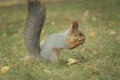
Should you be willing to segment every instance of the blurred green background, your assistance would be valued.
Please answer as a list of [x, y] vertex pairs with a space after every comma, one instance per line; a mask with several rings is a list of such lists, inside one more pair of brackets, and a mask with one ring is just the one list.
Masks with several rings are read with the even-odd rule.
[[[77, 48], [73, 50], [62, 50], [61, 52], [61, 56], [62, 60], [60, 63], [56, 64], [42, 62], [34, 58], [28, 58], [28, 54], [24, 44], [24, 30], [26, 21], [27, 13], [27, 9], [26, 0], [0, 0], [0, 80], [57, 80], [111, 80], [119, 80], [120, 78], [120, 0], [45, 0], [46, 7], [47, 11], [47, 16], [42, 34], [41, 39], [41, 45], [42, 45], [45, 39], [50, 35], [56, 33], [62, 33], [67, 29], [70, 27], [72, 21], [74, 20], [78, 20], [79, 24], [79, 29], [84, 33], [86, 37], [86, 41], [84, 45], [82, 45]], [[69, 59], [70, 58], [78, 59], [81, 61], [76, 64], [72, 65], [67, 65], [67, 59]]]

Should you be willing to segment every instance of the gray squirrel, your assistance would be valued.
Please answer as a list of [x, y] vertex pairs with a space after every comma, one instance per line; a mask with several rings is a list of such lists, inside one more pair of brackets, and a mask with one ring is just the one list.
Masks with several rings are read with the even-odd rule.
[[83, 44], [85, 41], [85, 36], [78, 28], [78, 23], [77, 21], [73, 21], [71, 27], [63, 33], [61, 34], [56, 34], [50, 35], [46, 41], [44, 43], [42, 48], [40, 48], [40, 36], [45, 20], [46, 14], [46, 10], [44, 5], [38, 0], [27, 0], [28, 4], [28, 14], [26, 26], [25, 31], [25, 44], [28, 51], [28, 53], [32, 54], [32, 55], [41, 59], [45, 61], [54, 62], [58, 62], [60, 59], [60, 50], [63, 49], [72, 49], [78, 47], [78, 46]]

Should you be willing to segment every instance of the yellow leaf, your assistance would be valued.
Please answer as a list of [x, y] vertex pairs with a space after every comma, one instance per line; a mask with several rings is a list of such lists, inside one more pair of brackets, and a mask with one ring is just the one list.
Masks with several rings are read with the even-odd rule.
[[3, 73], [3, 74], [7, 72], [9, 70], [9, 66], [5, 66], [1, 68], [1, 73]]
[[94, 31], [90, 31], [89, 34], [91, 37], [95, 36], [95, 32]]
[[80, 61], [72, 58], [69, 58], [68, 61], [68, 63], [66, 64], [70, 65], [74, 64]]

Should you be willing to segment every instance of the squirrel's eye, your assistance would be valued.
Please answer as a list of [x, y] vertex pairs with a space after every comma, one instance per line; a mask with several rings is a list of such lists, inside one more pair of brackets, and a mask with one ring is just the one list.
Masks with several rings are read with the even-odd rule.
[[79, 33], [79, 36], [83, 35], [81, 34], [83, 33]]

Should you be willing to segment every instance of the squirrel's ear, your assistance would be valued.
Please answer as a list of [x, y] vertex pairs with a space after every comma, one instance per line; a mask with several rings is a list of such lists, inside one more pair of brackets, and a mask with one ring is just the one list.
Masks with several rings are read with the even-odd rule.
[[77, 21], [73, 21], [72, 23], [71, 32], [72, 33], [76, 32], [78, 29], [78, 22]]

